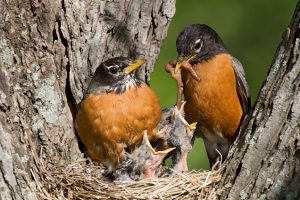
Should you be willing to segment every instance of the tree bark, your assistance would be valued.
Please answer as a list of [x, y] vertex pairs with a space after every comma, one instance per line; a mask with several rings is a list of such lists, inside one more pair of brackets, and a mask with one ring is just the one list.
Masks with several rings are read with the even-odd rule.
[[42, 157], [47, 166], [47, 160], [56, 157], [71, 160], [75, 160], [82, 157], [73, 126], [73, 116], [76, 111], [76, 105], [80, 100], [95, 69], [102, 61], [110, 57], [121, 56], [141, 57], [147, 60], [146, 67], [139, 71], [140, 77], [148, 81], [163, 40], [166, 36], [168, 26], [175, 12], [175, 0], [99, 0], [91, 1], [69, 0], [25, 0], [21, 1], [15, 0], [0, 0], [0, 162], [0, 199], [37, 199], [36, 193], [40, 188], [33, 179], [39, 179], [36, 171], [40, 163], [34, 162], [37, 156]]
[[299, 56], [300, 52], [299, 46], [300, 42], [300, 4], [298, 3], [295, 13], [289, 26], [283, 35], [283, 39], [278, 48], [266, 80], [261, 90], [258, 98], [251, 112], [244, 122], [240, 132], [240, 136], [235, 143], [229, 154], [228, 158], [224, 165], [225, 167], [222, 180], [218, 186], [224, 190], [219, 199], [300, 199], [300, 93], [300, 60]]

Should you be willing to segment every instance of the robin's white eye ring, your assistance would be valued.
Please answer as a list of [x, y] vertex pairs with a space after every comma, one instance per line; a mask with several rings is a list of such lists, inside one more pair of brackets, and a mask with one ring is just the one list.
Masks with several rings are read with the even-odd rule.
[[200, 42], [198, 43], [194, 46], [194, 49], [197, 50], [201, 48], [202, 44]]
[[203, 45], [203, 41], [200, 40], [202, 39], [197, 39], [199, 40], [196, 40], [194, 44], [193, 49], [196, 53], [199, 53]]

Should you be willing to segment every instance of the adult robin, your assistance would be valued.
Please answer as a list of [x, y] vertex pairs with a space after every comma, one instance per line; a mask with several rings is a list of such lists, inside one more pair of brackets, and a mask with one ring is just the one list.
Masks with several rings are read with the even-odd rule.
[[186, 103], [185, 109], [186, 119], [189, 123], [197, 121], [198, 123], [196, 132], [200, 134], [203, 138], [211, 166], [221, 158], [224, 160], [228, 154], [229, 148], [237, 136], [239, 127], [244, 117], [247, 113], [251, 106], [249, 88], [245, 76], [244, 70], [240, 62], [229, 53], [220, 37], [213, 29], [206, 25], [202, 24], [194, 24], [185, 28], [179, 35], [176, 42], [178, 57], [175, 61], [169, 63], [166, 68], [178, 82], [179, 90], [178, 100], [177, 104], [180, 104], [182, 88], [185, 97]]
[[115, 57], [104, 62], [97, 68], [84, 97], [80, 104], [75, 123], [75, 127], [81, 140], [85, 146], [87, 154], [93, 159], [102, 162], [107, 168], [107, 174], [116, 169], [126, 157], [126, 151], [130, 152], [140, 145], [143, 139], [143, 131], [147, 130], [148, 136], [150, 141], [154, 141], [159, 133], [155, 129], [159, 122], [161, 117], [161, 109], [158, 97], [146, 83], [139, 79], [135, 72], [145, 62], [142, 60], [134, 60], [123, 57]]

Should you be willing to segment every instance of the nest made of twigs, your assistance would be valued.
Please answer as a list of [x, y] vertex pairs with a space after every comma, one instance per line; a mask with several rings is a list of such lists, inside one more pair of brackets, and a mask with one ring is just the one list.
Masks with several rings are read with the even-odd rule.
[[36, 183], [39, 189], [38, 194], [42, 199], [211, 199], [216, 199], [217, 192], [214, 186], [221, 178], [221, 173], [220, 166], [218, 170], [206, 171], [192, 171], [181, 174], [175, 173], [169, 177], [150, 179], [146, 179], [139, 181], [121, 182], [113, 182], [103, 175], [104, 167], [100, 164], [96, 164], [88, 160], [84, 159], [76, 162], [70, 162], [58, 160], [53, 162], [50, 166], [46, 167], [41, 163], [37, 172], [40, 176], [39, 180], [35, 178]]

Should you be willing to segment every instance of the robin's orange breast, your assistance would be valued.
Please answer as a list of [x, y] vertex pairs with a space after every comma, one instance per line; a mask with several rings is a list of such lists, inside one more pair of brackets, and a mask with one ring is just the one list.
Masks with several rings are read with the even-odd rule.
[[87, 148], [87, 154], [93, 159], [100, 161], [109, 168], [110, 171], [116, 168], [125, 157], [125, 148], [132, 149], [140, 144], [143, 136], [142, 132], [147, 129], [150, 142], [155, 138], [155, 132], [153, 130], [159, 122], [161, 115], [161, 110], [158, 98], [152, 90], [143, 82], [139, 87], [133, 87], [120, 94], [112, 93], [98, 94], [90, 94], [82, 103], [81, 108], [78, 113], [76, 119], [75, 126], [78, 132], [80, 138]]
[[223, 53], [225, 54], [220, 54], [205, 62], [200, 63], [193, 66], [196, 72], [201, 78], [200, 82], [194, 80], [187, 72], [183, 71], [184, 89], [184, 93], [186, 101], [186, 105], [185, 109], [187, 121], [190, 123], [197, 121], [201, 133], [211, 140], [217, 142], [223, 143], [228, 141], [223, 140], [224, 137], [231, 140], [234, 138], [237, 129], [238, 129], [243, 112], [236, 89], [236, 82], [235, 73], [232, 64], [232, 59], [230, 55]]

